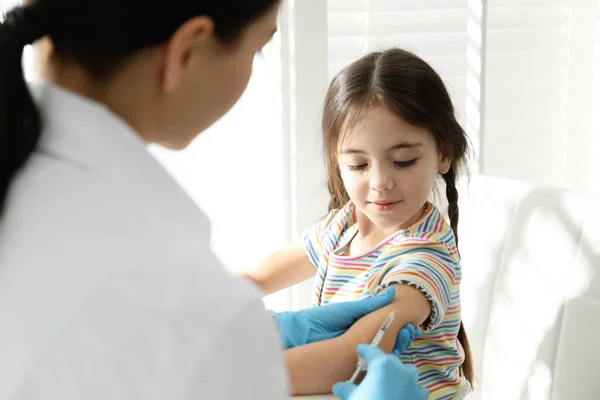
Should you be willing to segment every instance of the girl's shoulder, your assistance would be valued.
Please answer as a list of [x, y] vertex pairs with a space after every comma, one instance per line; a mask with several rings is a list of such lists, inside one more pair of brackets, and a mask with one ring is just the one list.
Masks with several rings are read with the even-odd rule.
[[417, 222], [406, 229], [398, 233], [390, 242], [388, 250], [393, 252], [402, 249], [405, 251], [413, 251], [420, 248], [447, 252], [458, 262], [458, 254], [454, 232], [442, 214], [436, 206], [428, 202], [425, 207], [423, 215]]
[[321, 236], [327, 233], [337, 233], [338, 236], [349, 227], [355, 224], [356, 218], [355, 211], [355, 207], [352, 202], [348, 202], [344, 207], [332, 210], [326, 215], [319, 219], [313, 227]]
[[330, 210], [327, 214], [310, 227], [303, 232], [303, 239], [305, 244], [312, 248], [324, 249], [328, 252], [332, 251], [342, 235], [347, 229], [355, 223], [355, 206], [350, 202], [341, 208]]

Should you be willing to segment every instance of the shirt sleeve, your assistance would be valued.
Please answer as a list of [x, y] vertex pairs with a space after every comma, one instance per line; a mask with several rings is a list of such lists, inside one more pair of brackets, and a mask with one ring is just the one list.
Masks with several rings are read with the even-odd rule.
[[378, 274], [379, 279], [375, 279], [374, 292], [377, 293], [392, 284], [405, 284], [414, 287], [423, 293], [429, 301], [431, 308], [431, 313], [423, 325], [424, 330], [428, 331], [439, 326], [451, 307], [458, 303], [461, 274], [460, 264], [453, 260], [447, 247], [443, 243], [426, 241], [410, 251], [404, 250], [394, 257], [394, 252], [399, 249], [391, 249], [383, 255], [387, 259]]
[[320, 261], [327, 253], [327, 245], [324, 241], [324, 235], [330, 228], [339, 210], [337, 209], [331, 211], [316, 224], [304, 230], [302, 237], [305, 251], [315, 268], [319, 268]]

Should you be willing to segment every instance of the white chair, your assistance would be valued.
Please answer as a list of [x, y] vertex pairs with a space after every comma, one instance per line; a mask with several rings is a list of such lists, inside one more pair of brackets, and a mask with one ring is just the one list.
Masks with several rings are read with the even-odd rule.
[[463, 316], [473, 352], [477, 377], [476, 390], [468, 399], [501, 400], [533, 399], [538, 400], [581, 400], [600, 399], [600, 373], [597, 369], [600, 358], [600, 198], [501, 178], [479, 176], [471, 181], [469, 193], [461, 204], [461, 220], [459, 224], [459, 248], [461, 252], [463, 271], [462, 292]]

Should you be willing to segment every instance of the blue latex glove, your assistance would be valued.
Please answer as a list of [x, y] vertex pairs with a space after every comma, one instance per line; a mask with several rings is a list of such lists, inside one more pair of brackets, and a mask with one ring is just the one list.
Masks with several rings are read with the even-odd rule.
[[367, 299], [349, 302], [331, 304], [324, 306], [312, 308], [295, 312], [289, 312], [273, 313], [277, 323], [284, 349], [334, 338], [344, 333], [359, 319], [366, 315], [391, 303], [396, 292], [392, 286], [377, 296]]
[[342, 382], [333, 386], [333, 393], [342, 400], [428, 400], [428, 392], [418, 385], [418, 376], [417, 369], [411, 365], [404, 365], [396, 355], [385, 353], [377, 347], [362, 344], [357, 347], [357, 353], [367, 361], [367, 373], [365, 378], [358, 386], [349, 382]]
[[400, 331], [397, 336], [396, 342], [394, 348], [392, 351], [392, 355], [398, 356], [403, 353], [412, 344], [414, 340], [420, 336], [421, 332], [419, 329], [410, 324], [406, 324]]

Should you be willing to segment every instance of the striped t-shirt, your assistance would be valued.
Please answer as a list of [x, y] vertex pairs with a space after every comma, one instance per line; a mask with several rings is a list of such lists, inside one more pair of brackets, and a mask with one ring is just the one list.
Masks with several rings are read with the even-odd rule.
[[305, 249], [317, 271], [313, 295], [313, 306], [369, 298], [393, 283], [406, 284], [416, 287], [427, 297], [431, 305], [431, 314], [422, 327], [423, 333], [401, 356], [402, 362], [415, 365], [419, 372], [419, 383], [429, 391], [431, 399], [460, 399], [470, 391], [470, 384], [459, 373], [459, 367], [464, 360], [464, 351], [457, 338], [461, 320], [460, 297], [459, 289], [461, 277], [460, 261], [453, 232], [437, 208], [430, 203], [426, 204], [423, 215], [413, 226], [398, 231], [364, 254], [345, 256], [349, 244], [358, 231], [354, 206], [350, 201], [345, 207], [332, 211], [316, 225], [306, 230], [304, 234]]

